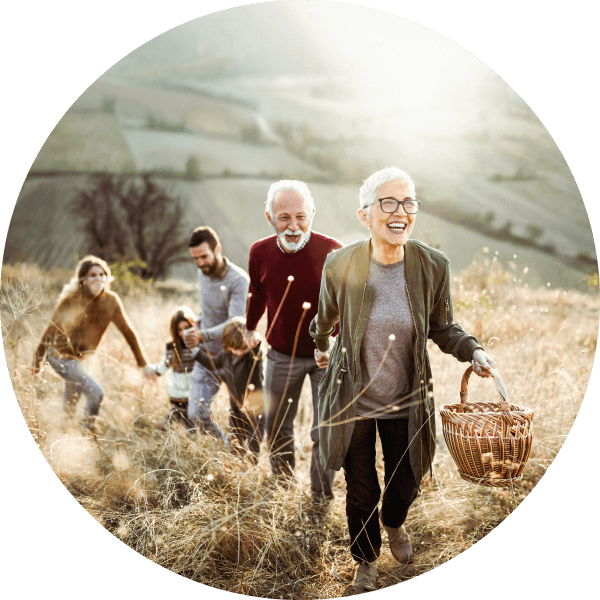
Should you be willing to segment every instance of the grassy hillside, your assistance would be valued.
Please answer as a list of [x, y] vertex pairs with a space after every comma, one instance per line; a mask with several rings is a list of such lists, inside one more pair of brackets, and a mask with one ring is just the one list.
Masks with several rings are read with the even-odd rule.
[[[32, 260], [45, 267], [71, 265], [75, 254], [85, 252], [85, 245], [65, 207], [83, 186], [85, 172], [152, 171], [165, 174], [160, 181], [183, 200], [187, 230], [204, 223], [212, 224], [222, 237], [226, 253], [235, 262], [245, 267], [251, 242], [272, 232], [265, 223], [263, 207], [269, 184], [278, 178], [297, 178], [309, 181], [317, 206], [314, 228], [347, 242], [365, 236], [355, 217], [359, 184], [374, 170], [396, 163], [413, 175], [422, 206], [414, 236], [445, 250], [457, 271], [467, 267], [481, 248], [488, 247], [507, 267], [517, 254], [515, 273], [528, 269], [527, 283], [572, 288], [597, 269], [595, 246], [585, 207], [567, 164], [545, 128], [524, 103], [506, 96], [506, 85], [497, 83], [495, 102], [470, 100], [461, 104], [409, 104], [407, 98], [383, 112], [365, 98], [337, 91], [338, 80], [317, 74], [287, 75], [228, 70], [221, 76], [199, 77], [205, 67], [151, 69], [132, 59], [90, 86], [61, 120], [40, 151], [16, 204], [5, 253], [5, 261]], [[177, 266], [169, 276], [193, 279], [193, 270]], [[532, 248], [517, 244], [518, 240], [502, 235], [502, 228], [535, 244]], [[191, 161], [203, 181], [184, 180]], [[144, 66], [136, 79], [126, 65]], [[555, 255], [538, 251], [541, 246], [553, 247]], [[588, 259], [568, 262], [579, 254]], [[477, 218], [489, 228], [477, 226]]]
[[[129, 350], [118, 332], [111, 328], [88, 367], [106, 388], [96, 437], [81, 434], [76, 423], [61, 424], [62, 382], [50, 368], [34, 380], [30, 371], [31, 355], [68, 272], [43, 272], [33, 265], [3, 266], [1, 317], [6, 358], [17, 399], [35, 442], [58, 477], [90, 515], [121, 540], [152, 561], [183, 576], [220, 589], [259, 597], [301, 600], [349, 595], [354, 565], [347, 548], [343, 475], [335, 476], [335, 500], [328, 515], [310, 513], [309, 434], [311, 416], [309, 389], [304, 389], [296, 425], [298, 440], [298, 470], [293, 481], [280, 482], [272, 478], [265, 452], [256, 467], [243, 458], [231, 455], [211, 437], [186, 435], [183, 431], [158, 432], [156, 428], [168, 409], [164, 380], [142, 381]], [[453, 286], [456, 320], [476, 336], [495, 359], [512, 402], [534, 410], [534, 447], [521, 483], [509, 489], [482, 488], [460, 480], [445, 447], [438, 422], [438, 446], [432, 476], [425, 479], [422, 492], [409, 513], [407, 527], [415, 547], [415, 561], [405, 568], [393, 561], [385, 543], [379, 563], [378, 587], [385, 587], [417, 576], [461, 554], [502, 522], [528, 494], [552, 463], [575, 419], [589, 379], [597, 343], [599, 295], [530, 288], [513, 281], [513, 273], [482, 262], [454, 275]], [[152, 360], [159, 361], [167, 339], [169, 314], [182, 302], [197, 309], [193, 285], [166, 296], [150, 289], [123, 296], [125, 307]], [[457, 402], [464, 365], [432, 347], [430, 351], [433, 372], [436, 406]], [[470, 400], [493, 400], [498, 398], [492, 382], [470, 379]], [[227, 397], [222, 389], [214, 403], [214, 414], [224, 428], [227, 422]]]
[[[321, 102], [322, 115], [330, 115], [329, 125], [338, 128], [332, 139], [345, 138], [345, 143], [331, 143], [328, 150], [333, 155], [341, 155], [340, 162], [361, 164], [358, 172], [363, 178], [377, 169], [394, 164], [406, 169], [415, 179], [419, 198], [427, 202], [446, 203], [450, 212], [455, 209], [475, 215], [490, 215], [495, 228], [510, 222], [514, 233], [527, 236], [532, 225], [541, 229], [538, 241], [542, 244], [554, 244], [559, 252], [572, 255], [582, 252], [595, 256], [594, 244], [587, 214], [575, 181], [560, 151], [543, 125], [525, 104], [508, 104], [438, 108], [432, 115], [430, 107], [413, 107], [409, 110], [396, 109], [384, 114], [366, 112], [359, 117], [345, 114], [335, 102]], [[299, 128], [308, 127], [314, 136], [327, 136], [327, 130], [313, 114], [315, 104], [308, 94], [289, 94], [288, 102], [293, 102], [293, 108], [279, 110], [279, 103], [272, 107], [272, 118], [283, 114]], [[274, 103], [281, 96], [274, 92]]]
[[[57, 266], [73, 267], [78, 257], [86, 253], [85, 239], [78, 230], [78, 221], [69, 210], [70, 203], [86, 185], [87, 175], [67, 175], [61, 174], [30, 178], [24, 184], [12, 217], [8, 232], [3, 261], [9, 263], [26, 260], [35, 262], [46, 268]], [[210, 224], [218, 231], [230, 257], [241, 264], [247, 261], [247, 247], [231, 225], [226, 213], [220, 210], [204, 184], [200, 182], [167, 179], [160, 181], [173, 197], [181, 197], [185, 207], [184, 223], [190, 233], [197, 225]], [[195, 273], [191, 269], [184, 277], [193, 278]]]
[[[71, 267], [86, 251], [85, 240], [77, 228], [79, 223], [68, 211], [68, 204], [86, 184], [86, 176], [81, 174], [67, 175], [63, 174], [28, 178], [21, 191], [8, 232], [3, 262], [32, 261], [44, 267], [60, 266]], [[211, 178], [200, 182], [169, 178], [158, 179], [173, 196], [181, 198], [184, 206], [184, 230], [190, 231], [200, 224], [211, 224], [220, 235], [226, 255], [238, 265], [247, 267], [249, 248], [255, 240], [273, 234], [264, 217], [266, 195], [272, 179]], [[453, 269], [457, 272], [469, 266], [483, 248], [488, 248], [490, 261], [495, 257], [520, 280], [533, 286], [550, 284], [554, 287], [585, 289], [584, 278], [597, 270], [588, 266], [577, 268], [567, 265], [556, 256], [487, 237], [477, 232], [429, 214], [425, 200], [416, 222], [413, 237], [443, 250], [449, 256]], [[348, 243], [367, 236], [368, 232], [356, 219], [358, 187], [351, 184], [337, 185], [315, 183], [310, 185], [317, 208], [312, 228]], [[169, 278], [195, 279], [195, 271], [191, 263], [172, 267]], [[585, 228], [577, 229], [573, 224], [572, 243], [583, 238], [574, 236]], [[580, 241], [581, 247], [591, 247]], [[569, 223], [562, 230], [568, 231]]]
[[[549, 281], [553, 287], [562, 287], [569, 289], [581, 285], [581, 279], [592, 273], [584, 269], [576, 269], [543, 252], [490, 238], [471, 230], [427, 213], [426, 199], [417, 218], [412, 237], [444, 250], [450, 259], [454, 271], [458, 272], [468, 267], [477, 257], [484, 258], [481, 254], [484, 247], [489, 249], [489, 261], [498, 260], [519, 279], [532, 286], [546, 285]], [[264, 204], [268, 187], [272, 181], [259, 179], [254, 181], [233, 178], [209, 180], [204, 182], [216, 207], [223, 211], [229, 206], [237, 206], [236, 210], [230, 212], [229, 219], [233, 229], [247, 248], [258, 238], [273, 234], [264, 217]], [[368, 237], [369, 233], [359, 222], [356, 216], [358, 205], [358, 187], [352, 184], [336, 185], [314, 183], [309, 186], [317, 207], [312, 228], [347, 243]]]
[[101, 79], [88, 88], [73, 105], [72, 110], [88, 113], [105, 110], [110, 106], [111, 114], [117, 115], [124, 124], [135, 122], [146, 125], [150, 118], [174, 125], [183, 125], [188, 131], [224, 137], [239, 137], [243, 128], [255, 122], [256, 118], [256, 111], [235, 101], [228, 101], [224, 98], [215, 98], [185, 87], [183, 83], [166, 88], [154, 85], [120, 83]]
[[203, 176], [216, 177], [226, 174], [250, 177], [260, 176], [278, 178], [295, 174], [295, 178], [312, 180], [320, 175], [319, 170], [295, 157], [284, 148], [272, 145], [268, 146], [206, 137], [188, 134], [134, 129], [122, 131], [126, 140], [139, 171], [162, 170], [181, 174], [186, 172], [186, 165], [190, 157], [195, 157]]
[[425, 202], [446, 203], [449, 211], [456, 209], [466, 213], [492, 216], [493, 226], [500, 227], [510, 222], [515, 233], [527, 236], [530, 225], [541, 227], [540, 243], [553, 243], [559, 252], [573, 255], [583, 251], [595, 256], [594, 244], [588, 217], [577, 186], [563, 157], [544, 127], [530, 114], [527, 119], [503, 116], [501, 123], [493, 127], [486, 125], [486, 121], [474, 123], [448, 135], [428, 133], [422, 130], [421, 121], [404, 118], [393, 124], [383, 121], [370, 126], [384, 137], [383, 141], [368, 139], [347, 146], [350, 159], [362, 156], [372, 171], [391, 164], [402, 165], [416, 180], [418, 197]]
[[136, 165], [116, 120], [113, 115], [100, 113], [88, 114], [66, 113], [58, 123], [42, 147], [31, 168], [35, 171], [84, 171], [130, 172], [136, 170]]

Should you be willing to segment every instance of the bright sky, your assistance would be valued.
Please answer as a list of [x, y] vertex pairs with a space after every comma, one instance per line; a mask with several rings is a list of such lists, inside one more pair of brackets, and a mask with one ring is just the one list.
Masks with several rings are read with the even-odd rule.
[[396, 126], [407, 132], [413, 123], [440, 132], [448, 129], [464, 131], [490, 102], [491, 92], [507, 85], [496, 73], [475, 56], [452, 41], [426, 27], [395, 15], [357, 5], [326, 1], [322, 2], [265, 2], [245, 5], [216, 12], [175, 28], [171, 32], [147, 43], [145, 51], [148, 55], [187, 56], [187, 44], [195, 42], [200, 56], [204, 52], [233, 56], [242, 66], [246, 57], [253, 66], [264, 61], [267, 74], [269, 60], [282, 68], [313, 63], [317, 48], [324, 64], [334, 64], [358, 93], [356, 105], [364, 115], [393, 116]]
[[354, 84], [362, 90], [362, 99], [385, 110], [400, 105], [406, 108], [433, 104], [437, 105], [462, 101], [469, 97], [480, 97], [497, 79], [493, 72], [471, 54], [441, 35], [407, 20], [378, 11], [337, 3], [301, 3], [293, 6], [297, 14], [298, 30], [311, 37], [322, 47], [324, 56], [333, 55], [346, 65]]

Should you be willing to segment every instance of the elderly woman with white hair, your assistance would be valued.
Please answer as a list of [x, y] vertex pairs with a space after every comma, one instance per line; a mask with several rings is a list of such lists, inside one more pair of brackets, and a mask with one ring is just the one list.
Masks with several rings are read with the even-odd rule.
[[[370, 238], [339, 249], [329, 255], [324, 266], [317, 314], [311, 323], [310, 332], [317, 345], [317, 363], [328, 366], [319, 389], [320, 458], [323, 468], [338, 470], [343, 466], [347, 485], [346, 508], [350, 537], [350, 550], [358, 565], [353, 587], [364, 592], [376, 588], [377, 566], [381, 545], [379, 517], [388, 535], [391, 553], [401, 563], [407, 563], [413, 556], [412, 544], [404, 525], [410, 507], [417, 495], [423, 477], [431, 466], [435, 448], [435, 412], [427, 340], [432, 339], [441, 350], [464, 362], [472, 360], [478, 376], [487, 377], [495, 363], [483, 350], [476, 339], [453, 322], [449, 261], [443, 253], [410, 238], [419, 207], [414, 184], [409, 175], [398, 168], [387, 168], [370, 175], [360, 190], [358, 220], [370, 230]], [[376, 469], [376, 431], [380, 437], [385, 467], [385, 488], [382, 495]], [[335, 344], [329, 353], [329, 338], [339, 322], [339, 333]], [[382, 503], [380, 516], [377, 504]]]
[[63, 289], [48, 325], [35, 352], [33, 367], [33, 374], [40, 372], [43, 359], [47, 355], [48, 362], [55, 372], [65, 380], [64, 402], [63, 407], [67, 416], [72, 416], [81, 395], [85, 395], [84, 428], [92, 429], [104, 394], [102, 386], [84, 367], [82, 360], [94, 353], [110, 323], [114, 323], [125, 338], [134, 355], [137, 365], [148, 374], [151, 370], [139, 339], [128, 318], [118, 295], [109, 289], [112, 278], [110, 269], [105, 260], [90, 255], [85, 257], [77, 264], [73, 278]]

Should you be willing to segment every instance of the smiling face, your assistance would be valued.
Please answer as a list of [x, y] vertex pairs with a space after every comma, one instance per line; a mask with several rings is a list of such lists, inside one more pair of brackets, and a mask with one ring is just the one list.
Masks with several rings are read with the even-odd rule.
[[274, 229], [285, 252], [290, 253], [299, 250], [302, 246], [306, 238], [311, 226], [314, 213], [314, 209], [310, 208], [301, 193], [291, 190], [279, 192], [275, 198], [273, 204], [273, 219], [267, 211], [266, 216], [269, 223]]
[[88, 271], [82, 281], [85, 288], [90, 295], [96, 296], [102, 292], [104, 288], [107, 276], [103, 269], [98, 266], [92, 266]]
[[222, 260], [220, 244], [216, 245], [214, 252], [211, 249], [207, 241], [201, 244], [190, 248], [191, 255], [197, 267], [201, 270], [204, 275], [211, 276], [215, 274], [215, 273], [221, 265]]
[[[359, 209], [358, 216], [361, 223], [370, 229], [375, 258], [385, 263], [402, 261], [404, 254], [404, 246], [412, 231], [416, 218], [416, 214], [407, 214], [400, 204], [394, 213], [384, 213], [378, 200], [382, 198], [393, 198], [397, 200], [406, 200], [412, 197], [407, 180], [399, 179], [381, 185], [377, 190], [376, 195], [377, 200], [371, 205], [370, 214], [363, 209]], [[388, 257], [382, 261], [381, 257]]]

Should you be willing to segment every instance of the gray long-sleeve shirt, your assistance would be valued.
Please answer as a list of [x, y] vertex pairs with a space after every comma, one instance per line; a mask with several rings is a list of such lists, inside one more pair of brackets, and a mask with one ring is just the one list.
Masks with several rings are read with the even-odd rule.
[[[412, 367], [414, 352], [415, 329], [406, 289], [405, 262], [383, 265], [370, 256], [369, 276], [367, 282], [373, 290], [374, 296], [363, 338], [360, 355], [364, 381], [370, 383], [365, 392], [357, 400], [357, 415], [362, 418], [408, 418], [410, 402], [416, 401], [411, 395], [411, 383], [414, 375]], [[393, 342], [389, 340], [390, 333], [396, 337]]]
[[243, 317], [245, 315], [249, 281], [249, 277], [245, 271], [227, 260], [227, 268], [222, 278], [205, 275], [199, 268], [198, 273], [200, 289], [200, 305], [201, 309], [200, 324], [200, 332], [206, 345], [202, 345], [202, 349], [216, 355], [222, 348], [222, 338], [224, 329], [228, 321], [235, 316]]

